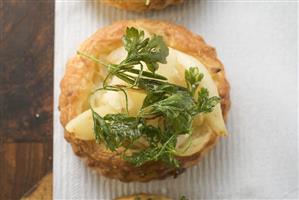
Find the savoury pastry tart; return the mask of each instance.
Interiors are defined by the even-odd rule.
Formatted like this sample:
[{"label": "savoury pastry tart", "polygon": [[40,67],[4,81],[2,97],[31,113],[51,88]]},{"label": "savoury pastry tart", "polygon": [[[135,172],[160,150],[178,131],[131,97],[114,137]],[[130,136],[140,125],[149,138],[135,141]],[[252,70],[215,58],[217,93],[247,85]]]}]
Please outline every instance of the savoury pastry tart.
[{"label": "savoury pastry tart", "polygon": [[101,0],[105,3],[112,6],[126,10],[135,11],[158,10],[163,9],[170,5],[178,4],[183,2],[185,0]]},{"label": "savoury pastry tart", "polygon": [[133,195],[121,197],[114,199],[117,200],[171,200],[171,199],[165,196],[159,195],[142,194],[141,194],[135,194],[137,195]]},{"label": "savoury pastry tart", "polygon": [[[168,176],[181,174],[186,168],[195,165],[206,152],[211,149],[221,135],[226,135],[225,121],[230,105],[229,92],[230,88],[225,76],[224,67],[217,57],[215,49],[206,44],[201,37],[192,33],[183,27],[168,22],[148,20],[120,21],[99,30],[89,38],[81,45],[77,54],[68,61],[65,74],[61,82],[61,92],[59,102],[59,106],[61,114],[61,122],[65,129],[65,138],[72,146],[74,152],[84,160],[91,167],[101,174],[105,176],[127,182],[132,181],[148,181],[154,179],[162,179]],[[140,124],[131,131],[124,128],[129,123],[136,118],[128,118],[123,124],[119,124],[111,131],[114,124],[109,120],[114,119],[117,114],[127,112],[133,116],[139,115],[146,93],[138,88],[142,78],[138,79],[139,85],[132,86],[125,86],[124,79],[120,80],[121,74],[107,78],[107,74],[115,73],[117,67],[124,67],[124,58],[127,62],[130,52],[136,49],[130,49],[136,42],[143,51],[150,49],[151,57],[144,58],[146,65],[143,61],[136,66],[142,65],[150,70],[146,73],[156,78],[160,75],[168,78],[167,87],[149,87],[162,89],[177,88],[179,94],[181,90],[186,95],[178,95],[186,99],[189,95],[185,82],[189,78],[187,73],[194,72],[198,75],[189,77],[190,81],[199,79],[197,87],[207,88],[199,91],[198,96],[208,93],[212,96],[219,96],[220,101],[217,105],[211,101],[211,105],[202,104],[195,109],[207,109],[193,118],[192,127],[186,129],[185,125],[190,117],[184,117],[196,110],[192,109],[186,112],[179,109],[187,107],[189,98],[170,112],[167,110],[171,105],[160,109],[157,116],[169,116],[176,115],[172,119],[178,121],[170,126],[182,130],[191,130],[186,134],[180,133],[165,142],[161,137],[170,133],[164,130],[171,130],[177,132],[165,123],[166,117],[161,120],[164,124],[158,129],[154,126],[160,126],[160,121],[152,124],[145,119],[146,123],[138,118]],[[157,151],[152,151],[148,154],[140,155],[131,159],[123,159],[124,148],[114,148],[124,145],[133,158],[136,149],[140,148],[145,151],[154,145]],[[97,88],[102,87],[103,82],[119,87],[126,87],[128,102],[124,99],[123,91],[101,91],[93,93]],[[133,145],[128,147],[127,142],[131,137],[143,131],[149,134],[145,137],[152,139],[147,141],[142,137],[132,142]],[[210,102],[207,98],[196,101],[194,96],[192,102],[197,104]],[[135,53],[138,58],[143,55],[138,49]],[[157,64],[153,62],[157,56],[161,57]],[[151,100],[159,95],[159,91],[153,94]],[[111,113],[115,114],[107,118],[101,118]],[[126,138],[126,142],[122,142],[121,138]],[[129,68],[130,72],[138,69]],[[127,68],[117,72],[123,73]],[[104,63],[115,63],[108,66]],[[122,135],[122,128],[124,132],[128,135]],[[173,162],[175,167],[168,165]],[[150,82],[157,83],[158,79]],[[121,120],[126,115],[121,115]],[[209,100],[217,100],[213,97]],[[197,93],[194,89],[193,94]]]}]

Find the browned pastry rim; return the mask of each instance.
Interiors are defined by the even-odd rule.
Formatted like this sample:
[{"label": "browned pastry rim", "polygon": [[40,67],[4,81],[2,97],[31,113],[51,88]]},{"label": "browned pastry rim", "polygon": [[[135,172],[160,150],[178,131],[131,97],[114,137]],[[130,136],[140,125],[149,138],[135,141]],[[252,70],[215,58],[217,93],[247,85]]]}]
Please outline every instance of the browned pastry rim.
[{"label": "browned pastry rim", "polygon": [[142,200],[171,200],[171,199],[165,196],[161,195],[156,195],[150,194],[140,193],[142,194],[137,194],[126,196],[116,198],[115,200],[137,200],[135,199]]},{"label": "browned pastry rim", "polygon": [[99,0],[109,5],[122,9],[132,11],[136,11],[138,12],[152,10],[160,10],[172,5],[178,4],[183,2],[185,0],[150,0],[148,5],[146,5],[146,0]]},{"label": "browned pastry rim", "polygon": [[[224,68],[222,64],[217,58],[215,49],[206,44],[200,36],[194,34],[181,26],[162,21],[145,20],[120,21],[99,30],[85,41],[78,50],[97,57],[105,56],[118,47],[122,46],[121,38],[124,34],[126,27],[132,27],[142,28],[152,33],[154,33],[163,37],[168,46],[195,57],[207,68],[216,84],[221,98],[221,106],[224,118],[226,118],[230,105],[229,92],[230,88],[225,76]],[[148,181],[154,179],[161,179],[171,175],[176,175],[184,171],[184,169],[197,163],[200,158],[216,143],[218,136],[215,134],[210,134],[210,139],[199,152],[187,157],[183,157],[177,158],[181,161],[182,169],[176,169],[170,168],[161,162],[149,162],[140,167],[135,167],[123,160],[118,155],[107,150],[93,141],[87,141],[76,139],[72,134],[65,131],[64,137],[72,146],[74,152],[79,156],[86,161],[87,165],[94,168],[98,172],[108,177],[118,179],[122,181]],[[97,82],[102,80],[103,68],[87,58],[76,55],[71,58],[67,64],[66,71],[61,83],[61,92],[59,102],[59,106],[61,113],[60,119],[64,128],[69,121],[79,114],[88,109],[88,104],[87,100],[90,94],[95,88]]]}]

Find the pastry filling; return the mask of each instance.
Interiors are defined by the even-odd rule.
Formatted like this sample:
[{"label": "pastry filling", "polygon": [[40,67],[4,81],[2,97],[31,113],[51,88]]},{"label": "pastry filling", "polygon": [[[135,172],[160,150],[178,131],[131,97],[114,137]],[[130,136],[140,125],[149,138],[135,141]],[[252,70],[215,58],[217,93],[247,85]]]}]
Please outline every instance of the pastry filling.
[{"label": "pastry filling", "polygon": [[100,67],[106,67],[108,71],[107,75],[101,86],[90,95],[90,109],[82,113],[70,121],[66,126],[66,130],[82,140],[94,140],[98,143],[103,144],[111,151],[121,150],[123,158],[134,165],[139,166],[149,161],[161,160],[175,167],[179,167],[179,163],[175,156],[189,156],[201,150],[214,134],[226,136],[227,132],[219,102],[220,100],[216,86],[211,76],[203,64],[197,59],[178,50],[166,46],[161,36],[152,35],[132,27],[127,29],[123,39],[124,46],[112,51],[107,57],[98,59],[81,52],[79,54],[98,63]]}]

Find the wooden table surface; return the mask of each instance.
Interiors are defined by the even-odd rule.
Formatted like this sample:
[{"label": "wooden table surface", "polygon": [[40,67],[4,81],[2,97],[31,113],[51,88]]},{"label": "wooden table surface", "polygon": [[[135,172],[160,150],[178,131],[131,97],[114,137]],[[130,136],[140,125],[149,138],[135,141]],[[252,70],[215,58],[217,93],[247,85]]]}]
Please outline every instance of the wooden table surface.
[{"label": "wooden table surface", "polygon": [[0,199],[10,200],[11,199],[18,199],[42,178],[46,174],[52,170],[52,148],[53,122],[52,118],[53,102],[53,58],[54,36],[54,0],[0,0],[0,112]]}]

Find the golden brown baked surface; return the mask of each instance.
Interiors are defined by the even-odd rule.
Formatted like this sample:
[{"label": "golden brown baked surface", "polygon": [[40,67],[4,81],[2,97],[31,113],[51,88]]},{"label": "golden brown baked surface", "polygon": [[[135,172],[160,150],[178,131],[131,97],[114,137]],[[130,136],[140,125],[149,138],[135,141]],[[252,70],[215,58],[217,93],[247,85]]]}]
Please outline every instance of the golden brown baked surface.
[{"label": "golden brown baked surface", "polygon": [[121,197],[114,199],[117,200],[172,200],[169,198],[161,195],[157,195],[143,194],[135,194],[137,195],[133,195]]},{"label": "golden brown baked surface", "polygon": [[[99,58],[105,56],[118,47],[122,46],[121,37],[124,35],[126,27],[133,27],[142,28],[150,32],[162,36],[168,46],[181,51],[198,59],[207,68],[216,84],[221,98],[221,106],[224,118],[226,118],[230,105],[229,92],[230,88],[225,76],[224,68],[222,64],[217,58],[215,49],[206,44],[201,37],[192,33],[185,28],[174,24],[162,21],[146,20],[134,20],[130,21],[120,21],[99,30],[89,38],[80,46],[79,50],[88,54]],[[111,178],[119,179],[122,181],[148,181],[154,179],[162,179],[171,175],[175,176],[183,172],[185,168],[189,167],[197,163],[200,158],[216,143],[218,136],[215,134],[210,134],[209,139],[200,151],[190,156],[177,158],[181,161],[181,169],[176,169],[170,168],[161,162],[149,162],[140,167],[135,167],[121,159],[117,154],[109,151],[102,145],[96,144],[95,141],[87,141],[76,139],[72,134],[65,131],[65,138],[72,146],[74,152],[79,156],[86,161],[87,165],[94,168],[99,173]],[[59,102],[59,106],[61,113],[60,119],[64,128],[68,122],[76,116],[88,109],[88,98],[91,92],[95,89],[96,85],[99,81],[103,81],[104,67],[100,66],[94,62],[82,56],[75,55],[67,64],[66,71],[61,84],[61,92]]]},{"label": "golden brown baked surface", "polygon": [[158,10],[163,9],[170,5],[173,5],[178,4],[183,2],[184,0],[140,0],[101,0],[101,2],[103,2],[107,4],[121,9],[133,11],[141,11],[154,10]]},{"label": "golden brown baked surface", "polygon": [[50,173],[49,173],[40,180],[37,185],[33,186],[21,199],[22,200],[49,200],[53,199],[52,191],[53,181],[53,176],[52,172]]}]

